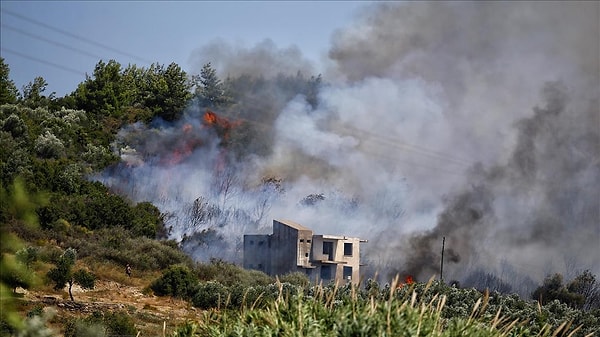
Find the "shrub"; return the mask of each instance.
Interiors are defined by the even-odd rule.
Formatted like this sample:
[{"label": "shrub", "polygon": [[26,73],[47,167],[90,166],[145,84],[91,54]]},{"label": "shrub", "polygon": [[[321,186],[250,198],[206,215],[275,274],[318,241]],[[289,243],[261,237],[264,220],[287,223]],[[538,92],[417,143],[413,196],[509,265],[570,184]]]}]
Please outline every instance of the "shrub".
[{"label": "shrub", "polygon": [[288,283],[299,287],[305,288],[309,286],[310,285],[310,281],[308,277],[305,273],[299,272],[293,272],[280,276],[282,277],[279,277],[280,282],[284,283]]},{"label": "shrub", "polygon": [[160,277],[153,282],[150,287],[156,295],[163,296],[171,296],[184,299],[191,298],[193,295],[195,285],[198,283],[198,279],[190,269],[185,266],[179,265],[174,265],[164,272],[161,277]]},{"label": "shrub", "polygon": [[213,280],[217,281],[225,286],[242,285],[245,287],[260,285],[266,285],[272,283],[274,279],[260,271],[252,270],[246,270],[232,263],[217,259],[211,259],[210,263],[206,264],[198,264],[195,269],[200,280],[208,281]]},{"label": "shrub", "polygon": [[64,337],[70,337],[87,336],[92,337],[117,336],[124,337],[137,335],[137,330],[133,320],[127,313],[118,311],[116,312],[101,312],[97,311],[84,318],[69,319],[66,323]]},{"label": "shrub", "polygon": [[229,293],[226,287],[220,283],[215,281],[207,281],[209,282],[200,283],[197,287],[194,295],[192,299],[192,304],[196,307],[203,309],[218,308],[223,307],[227,302]]},{"label": "shrub", "polygon": [[53,134],[47,130],[44,134],[39,136],[35,141],[34,148],[37,154],[42,158],[59,158],[65,154],[65,148],[63,142],[59,139]]}]

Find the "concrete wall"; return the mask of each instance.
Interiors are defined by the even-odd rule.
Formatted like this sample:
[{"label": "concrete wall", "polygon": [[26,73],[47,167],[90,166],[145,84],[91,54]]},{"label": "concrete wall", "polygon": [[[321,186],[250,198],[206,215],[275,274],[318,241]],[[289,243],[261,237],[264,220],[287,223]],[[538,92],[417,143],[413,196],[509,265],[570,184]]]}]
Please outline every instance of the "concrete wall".
[{"label": "concrete wall", "polygon": [[243,261],[243,265],[245,269],[250,269],[259,270],[269,274],[271,273],[271,256],[270,252],[271,248],[271,239],[269,235],[244,235],[244,245],[243,250],[244,254]]},{"label": "concrete wall", "polygon": [[275,220],[273,223],[273,228],[271,258],[271,271],[272,275],[282,275],[297,270],[299,233],[297,229],[281,223]]}]

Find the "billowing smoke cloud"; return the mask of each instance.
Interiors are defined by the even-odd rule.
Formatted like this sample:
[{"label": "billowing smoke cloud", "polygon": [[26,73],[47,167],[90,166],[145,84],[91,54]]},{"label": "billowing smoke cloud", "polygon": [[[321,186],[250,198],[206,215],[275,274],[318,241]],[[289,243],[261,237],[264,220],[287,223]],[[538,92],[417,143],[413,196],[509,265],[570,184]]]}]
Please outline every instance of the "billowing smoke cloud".
[{"label": "billowing smoke cloud", "polygon": [[297,46],[290,46],[286,48],[278,48],[271,39],[267,39],[250,48],[238,45],[234,46],[223,41],[217,40],[196,50],[190,58],[196,68],[195,70],[197,74],[205,63],[210,62],[223,77],[229,76],[236,77],[243,75],[254,77],[272,78],[280,74],[289,75],[294,75],[298,72],[309,74],[314,73],[314,68],[311,62],[303,57],[302,53]]},{"label": "billowing smoke cloud", "polygon": [[370,240],[362,249],[369,272],[410,274],[423,281],[439,272],[442,238],[446,237],[444,278],[463,280],[472,270],[483,270],[514,279],[516,274],[539,281],[548,272],[572,273],[587,267],[600,274],[600,134],[600,42],[599,3],[589,2],[483,2],[413,2],[379,4],[367,8],[356,23],[335,33],[329,54],[332,64],[314,98],[303,85],[313,69],[295,47],[281,49],[267,41],[253,48],[239,48],[217,41],[193,54],[199,70],[208,60],[235,83],[240,103],[216,113],[243,123],[231,132],[230,144],[243,139],[243,147],[223,146],[223,136],[201,121],[204,110],[190,109],[176,125],[134,126],[123,130],[117,145],[125,163],[107,172],[101,179],[136,200],[150,200],[170,216],[171,236],[183,242],[198,260],[218,257],[236,261],[241,260],[240,242],[244,233],[268,233],[273,218],[290,218],[321,233],[356,236]]}]

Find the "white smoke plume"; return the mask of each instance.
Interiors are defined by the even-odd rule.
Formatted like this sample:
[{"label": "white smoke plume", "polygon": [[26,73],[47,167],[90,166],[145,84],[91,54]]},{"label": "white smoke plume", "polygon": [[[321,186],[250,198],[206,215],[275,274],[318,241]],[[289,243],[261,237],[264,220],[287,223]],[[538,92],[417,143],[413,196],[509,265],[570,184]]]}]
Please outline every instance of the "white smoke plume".
[{"label": "white smoke plume", "polygon": [[[508,284],[522,276],[539,282],[548,272],[572,273],[586,268],[600,274],[600,106],[600,5],[596,2],[412,2],[404,3],[382,3],[367,7],[357,22],[334,33],[329,54],[332,67],[326,72],[314,105],[306,95],[292,95],[264,80],[297,74],[310,75],[313,68],[296,47],[280,49],[268,41],[253,48],[239,48],[217,41],[193,54],[199,68],[210,60],[222,77],[248,77],[244,108],[216,111],[224,116],[243,117],[247,125],[254,125],[263,139],[258,151],[250,151],[237,161],[219,145],[219,136],[201,123],[203,110],[190,109],[178,124],[148,127],[134,126],[123,130],[117,147],[131,166],[121,165],[106,172],[101,180],[137,201],[151,201],[170,216],[171,237],[181,240],[185,235],[191,253],[200,260],[215,257],[241,261],[240,243],[244,233],[269,233],[272,218],[292,219],[320,233],[356,236],[369,240],[362,253],[370,271],[386,275],[403,272],[423,281],[438,273],[442,237],[446,237],[445,278],[463,280],[470,271],[482,269],[502,276]],[[173,158],[173,150],[187,149],[182,159]],[[252,110],[252,101],[261,106]]]}]

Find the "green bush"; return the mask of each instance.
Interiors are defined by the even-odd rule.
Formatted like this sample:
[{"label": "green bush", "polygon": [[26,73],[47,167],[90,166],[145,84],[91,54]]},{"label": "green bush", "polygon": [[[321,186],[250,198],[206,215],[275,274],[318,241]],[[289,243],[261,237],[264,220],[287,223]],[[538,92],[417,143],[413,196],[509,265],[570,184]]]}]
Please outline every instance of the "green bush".
[{"label": "green bush", "polygon": [[304,288],[307,288],[310,284],[310,280],[306,274],[301,272],[293,272],[280,276],[279,278],[280,282],[285,283],[289,283],[296,286]]},{"label": "green bush", "polygon": [[83,318],[76,318],[68,320],[65,324],[65,337],[80,337],[78,336],[95,337],[117,336],[121,337],[132,336],[137,336],[137,330],[133,320],[127,313],[119,311],[113,312],[103,312],[97,311]]},{"label": "green bush", "polygon": [[192,304],[196,307],[203,309],[219,308],[224,307],[227,302],[229,298],[229,292],[227,288],[219,282],[213,281],[209,281],[198,284],[192,299]]},{"label": "green bush", "polygon": [[188,267],[180,265],[175,265],[170,267],[157,279],[150,285],[150,287],[156,295],[163,296],[170,296],[185,299],[191,298],[194,294],[195,288],[198,282],[197,278],[194,274]]},{"label": "green bush", "polygon": [[198,264],[195,269],[200,280],[207,281],[214,280],[226,286],[241,285],[245,287],[260,285],[265,285],[273,283],[274,279],[260,271],[252,270],[246,270],[230,262],[228,262],[218,259],[213,259],[207,264]]}]

